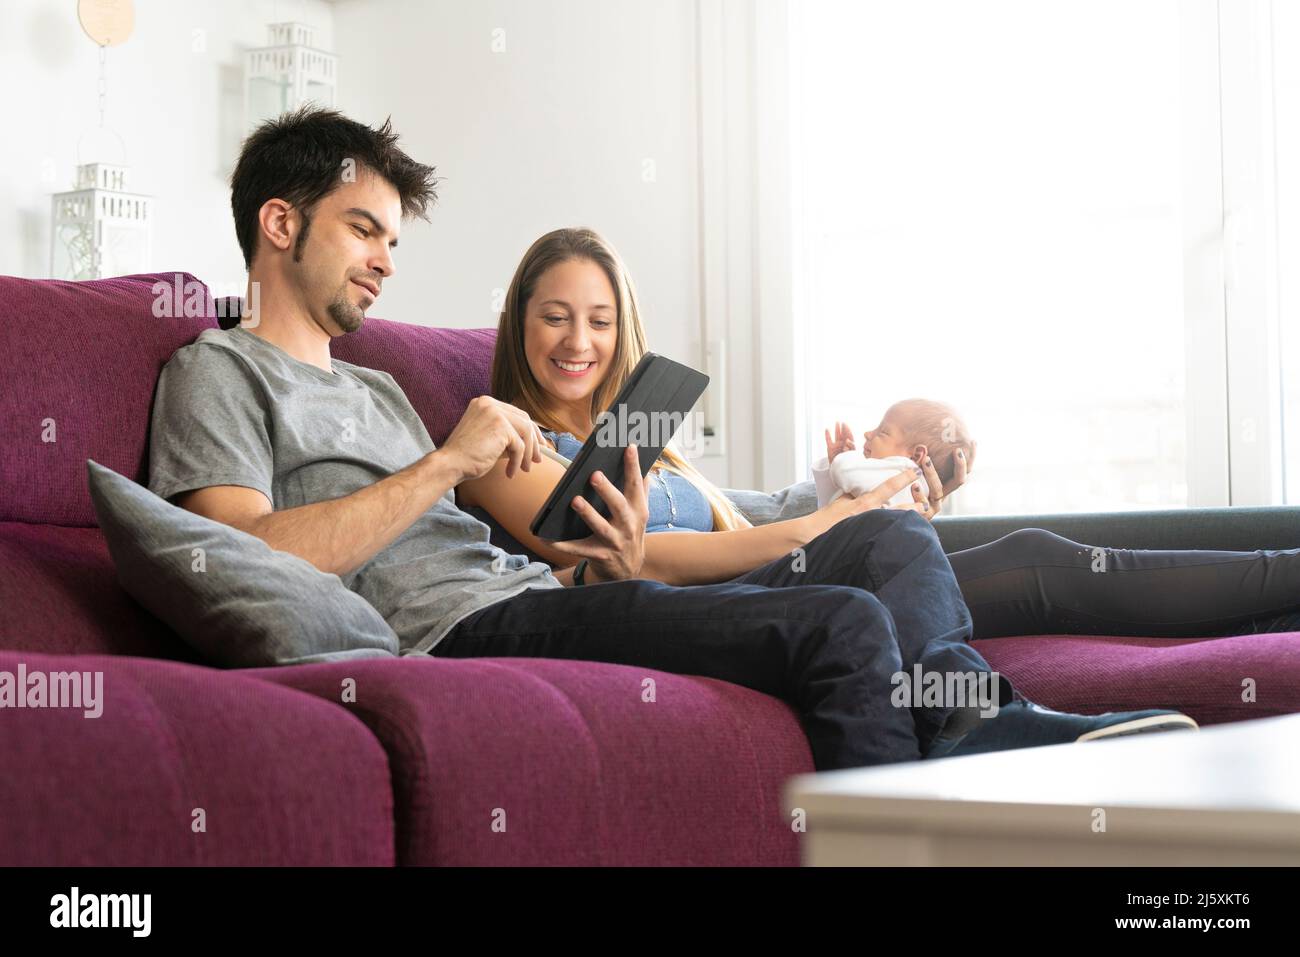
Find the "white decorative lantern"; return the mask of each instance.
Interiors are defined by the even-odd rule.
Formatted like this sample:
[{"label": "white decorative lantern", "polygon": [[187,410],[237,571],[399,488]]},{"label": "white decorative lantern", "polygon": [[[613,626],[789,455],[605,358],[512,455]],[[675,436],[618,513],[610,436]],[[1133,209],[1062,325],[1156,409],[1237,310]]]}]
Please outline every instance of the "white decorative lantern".
[{"label": "white decorative lantern", "polygon": [[148,271],[151,263],[152,196],[126,191],[127,166],[88,162],[78,166],[74,189],[53,195],[51,273],[54,278],[78,280],[95,279]]},{"label": "white decorative lantern", "polygon": [[268,46],[247,51],[245,55],[245,111],[246,129],[311,102],[324,107],[334,107],[337,78],[337,56],[314,47],[314,31],[312,27],[296,22],[268,24]]}]

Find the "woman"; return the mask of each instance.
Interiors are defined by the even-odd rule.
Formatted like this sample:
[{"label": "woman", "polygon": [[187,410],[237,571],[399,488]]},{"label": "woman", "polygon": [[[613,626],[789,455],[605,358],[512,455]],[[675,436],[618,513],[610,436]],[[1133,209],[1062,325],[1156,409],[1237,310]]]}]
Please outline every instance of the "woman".
[{"label": "woman", "polygon": [[[974,622],[974,638],[1024,634],[1067,633],[1185,637],[1300,628],[1300,549],[1268,552],[1136,551],[1094,548],[1039,529],[1023,529],[989,544],[948,555]],[[521,408],[537,422],[557,452],[571,459],[595,425],[595,416],[608,407],[647,348],[634,286],[615,249],[590,229],[560,229],[537,239],[516,269],[501,315],[492,372],[492,395]],[[679,585],[727,581],[797,549],[850,515],[884,501],[914,479],[903,473],[876,490],[870,503],[846,497],[802,517],[755,527],[712,484],[670,447],[652,470],[647,484],[649,512],[642,577]],[[523,545],[559,569],[575,564],[567,543],[541,542],[527,528],[562,473],[563,466],[548,459],[508,479],[504,465],[456,490],[463,507],[494,501],[493,519]],[[914,486],[911,507],[932,519],[944,495],[965,481],[964,462],[946,491],[929,462],[922,467],[930,492],[924,501]],[[509,494],[485,495],[486,488],[509,482]]]}]

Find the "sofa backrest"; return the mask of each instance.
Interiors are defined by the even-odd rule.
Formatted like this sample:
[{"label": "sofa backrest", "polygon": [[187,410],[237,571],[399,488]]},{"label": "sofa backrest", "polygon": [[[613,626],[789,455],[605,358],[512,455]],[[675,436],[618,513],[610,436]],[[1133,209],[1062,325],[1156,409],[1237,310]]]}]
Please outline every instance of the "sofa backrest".
[{"label": "sofa backrest", "polygon": [[[147,482],[149,424],[158,374],[174,352],[219,322],[219,311],[203,284],[187,273],[165,273],[83,282],[36,280],[0,276],[0,360],[4,367],[4,415],[0,417],[0,648],[74,654],[126,654],[194,660],[188,646],[121,590],[89,496],[86,461],[89,457],[143,484]],[[332,342],[332,354],[341,360],[388,371],[405,391],[437,444],[444,441],[470,399],[486,391],[495,331],[434,329],[369,318],[361,330]]]},{"label": "sofa backrest", "polygon": [[491,362],[496,336],[496,329],[451,329],[420,326],[368,317],[360,330],[335,339],[331,345],[331,355],[340,360],[390,373],[420,416],[435,443],[440,445],[450,433],[472,399],[489,391]]},{"label": "sofa backrest", "polygon": [[[126,475],[142,481],[147,467],[146,450],[153,390],[162,367],[176,349],[194,339],[204,328],[215,325],[215,319],[183,314],[186,294],[201,302],[208,296],[207,288],[187,272],[130,276],[83,282],[0,277],[0,359],[5,371],[5,414],[0,420],[0,489],[0,520],[90,527],[97,524],[88,493],[85,460],[90,457]],[[182,301],[173,301],[179,284]]]},{"label": "sofa backrest", "polygon": [[[153,396],[159,373],[173,353],[219,322],[206,286],[188,273],[164,273],[81,282],[0,277],[0,358],[5,370],[5,410],[0,427],[0,520],[73,526],[97,525],[87,486],[86,458],[91,458],[143,484],[147,481],[147,444]],[[439,329],[368,318],[361,330],[335,340],[331,353],[341,360],[390,372],[407,395],[437,444],[444,441],[470,399],[487,391],[495,329]]]}]

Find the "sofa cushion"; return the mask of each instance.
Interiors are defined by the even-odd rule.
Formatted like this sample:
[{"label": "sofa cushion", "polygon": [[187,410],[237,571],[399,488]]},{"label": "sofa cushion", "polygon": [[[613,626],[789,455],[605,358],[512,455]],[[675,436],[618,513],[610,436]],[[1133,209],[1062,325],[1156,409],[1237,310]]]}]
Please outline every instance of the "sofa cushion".
[{"label": "sofa cushion", "polygon": [[231,668],[398,656],[399,640],[390,626],[364,598],[346,588],[338,575],[325,573],[298,556],[273,549],[256,536],[173,505],[147,489],[92,460],[86,460],[93,502],[122,586],[147,609],[170,626],[208,662]]},{"label": "sofa cushion", "polygon": [[177,637],[168,626],[138,604],[119,586],[105,539],[99,528],[0,522],[0,649],[27,650],[58,654],[112,654],[199,661],[197,653]]},{"label": "sofa cushion", "polygon": [[[1058,710],[1088,714],[1147,708],[1169,708],[1185,712],[1202,726],[1300,712],[1300,633],[1260,633],[1231,637],[1184,639],[1058,635],[980,639],[972,644],[995,669],[1003,673],[1031,700]],[[1244,692],[1253,688],[1253,699]]]},{"label": "sofa cushion", "polygon": [[86,486],[85,460],[90,456],[135,480],[146,479],[146,449],[153,391],[161,368],[174,352],[216,321],[197,314],[207,308],[207,288],[187,273],[166,273],[77,282],[0,277],[0,363],[5,367],[5,414],[0,419],[0,520],[87,526],[96,523]]},{"label": "sofa cushion", "polygon": [[[444,659],[414,655],[395,660],[242,671],[337,702],[342,680],[355,680],[355,700],[343,703],[384,743],[392,767],[399,865],[798,865],[798,836],[781,804],[781,788],[790,775],[814,771],[809,746],[793,709],[776,698],[724,681],[606,663],[529,658]],[[654,679],[654,700],[647,700],[645,680]]]},{"label": "sofa cushion", "polygon": [[0,722],[0,861],[12,866],[155,866],[208,865],[389,866],[394,863],[393,808],[388,764],[382,747],[355,716],[317,697],[229,673],[177,663],[92,655],[71,657],[0,651],[0,672],[33,681],[33,676],[86,672],[99,685],[97,718],[84,697],[80,707],[3,708]]}]

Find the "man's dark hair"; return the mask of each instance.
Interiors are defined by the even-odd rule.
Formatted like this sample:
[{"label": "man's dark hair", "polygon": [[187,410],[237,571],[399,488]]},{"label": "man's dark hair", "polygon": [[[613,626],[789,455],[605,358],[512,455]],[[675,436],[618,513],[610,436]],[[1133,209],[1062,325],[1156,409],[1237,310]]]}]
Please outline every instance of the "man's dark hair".
[{"label": "man's dark hair", "polygon": [[300,258],[314,206],[343,182],[346,170],[359,177],[365,168],[390,183],[400,195],[403,217],[417,216],[428,221],[428,206],[437,199],[435,168],[417,163],[397,147],[398,136],[391,131],[391,117],[378,130],[350,119],[337,111],[308,105],[263,123],[245,140],[231,179],[231,202],[237,236],[246,264],[250,269],[259,235],[259,210],[269,199],[280,198],[300,210],[304,224],[295,244],[294,259]]}]

